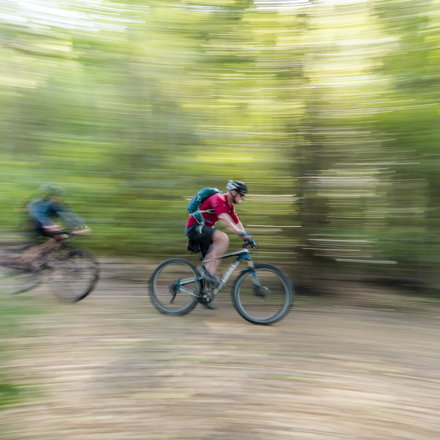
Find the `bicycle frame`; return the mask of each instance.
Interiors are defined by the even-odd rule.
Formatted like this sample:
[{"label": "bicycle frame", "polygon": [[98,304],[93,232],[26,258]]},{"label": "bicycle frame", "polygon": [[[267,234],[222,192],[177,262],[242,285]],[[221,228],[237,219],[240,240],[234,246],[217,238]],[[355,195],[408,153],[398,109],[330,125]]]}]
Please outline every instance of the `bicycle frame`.
[{"label": "bicycle frame", "polygon": [[[242,270],[250,270],[252,273],[253,280],[256,285],[260,285],[256,274],[254,269],[254,265],[252,259],[248,250],[244,249],[232,253],[226,254],[218,258],[223,259],[235,256],[237,256],[236,260],[231,264],[223,276],[221,280],[221,284],[212,291],[215,296],[223,287],[232,275],[242,260],[247,260],[248,264],[248,268]],[[179,285],[180,290],[191,295],[195,295],[193,291],[184,287],[184,285],[195,281],[199,281],[203,278],[198,278],[196,279],[192,278],[190,279],[186,279],[180,280]],[[202,264],[212,260],[202,260]]]},{"label": "bicycle frame", "polygon": [[[10,255],[18,254],[27,249],[39,246],[38,244],[34,243],[28,243],[23,245],[13,246],[6,248],[7,254],[0,256],[0,266],[6,267],[14,270],[37,273],[48,268],[45,260],[38,264],[38,267],[29,268],[23,265],[23,263],[19,260],[10,258]],[[68,238],[62,239],[55,243],[57,247],[51,248],[47,251],[47,254],[43,257],[46,258],[50,256],[48,255],[63,249],[67,249],[76,239],[78,236],[66,231],[63,231],[63,234],[67,234]],[[13,263],[12,265],[9,263]]]}]

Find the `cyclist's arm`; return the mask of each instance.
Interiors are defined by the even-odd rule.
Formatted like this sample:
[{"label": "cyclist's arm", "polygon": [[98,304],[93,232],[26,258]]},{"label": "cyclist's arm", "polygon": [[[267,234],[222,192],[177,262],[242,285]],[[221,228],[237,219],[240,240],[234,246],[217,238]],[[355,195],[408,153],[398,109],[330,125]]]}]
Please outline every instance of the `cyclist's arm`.
[{"label": "cyclist's arm", "polygon": [[[252,236],[246,231],[245,231],[244,227],[240,221],[236,224],[240,231],[241,231],[240,236],[243,240],[243,241],[252,240]],[[243,235],[243,233],[249,234],[247,235]]]},{"label": "cyclist's arm", "polygon": [[241,222],[240,221],[235,225],[242,231],[244,231],[244,228]]},{"label": "cyclist's arm", "polygon": [[86,225],[85,221],[66,205],[57,204],[53,207],[57,210],[57,214],[62,220],[69,228],[74,229],[87,226]]},{"label": "cyclist's arm", "polygon": [[250,236],[244,237],[242,234],[244,230],[242,225],[241,222],[235,223],[230,215],[226,213],[223,213],[219,215],[219,219],[226,228],[237,235],[244,240],[252,238]]}]

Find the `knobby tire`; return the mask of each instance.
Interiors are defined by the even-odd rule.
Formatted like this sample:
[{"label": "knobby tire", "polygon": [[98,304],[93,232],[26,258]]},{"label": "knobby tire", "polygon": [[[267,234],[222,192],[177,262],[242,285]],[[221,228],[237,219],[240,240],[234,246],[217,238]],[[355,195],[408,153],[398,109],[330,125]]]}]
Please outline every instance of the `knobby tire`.
[{"label": "knobby tire", "polygon": [[100,266],[95,256],[91,251],[84,249],[68,249],[57,252],[49,263],[53,275],[50,283],[50,287],[55,296],[63,301],[73,303],[79,302],[88,296],[94,289],[100,277]]},{"label": "knobby tire", "polygon": [[[161,313],[174,316],[181,316],[189,313],[196,307],[202,292],[202,283],[200,275],[197,268],[187,260],[182,258],[172,258],[164,261],[157,267],[151,276],[149,282],[149,294],[151,301],[156,309]],[[194,281],[185,285],[185,288],[194,291],[194,296],[179,289],[179,281],[182,279],[191,279],[194,278]]]},{"label": "knobby tire", "polygon": [[257,296],[255,293],[251,270],[247,269],[243,270],[236,280],[233,287],[232,294],[232,299],[234,307],[239,314],[246,320],[254,324],[261,325],[267,325],[272,324],[281,320],[289,313],[293,300],[294,293],[292,284],[287,276],[279,269],[274,266],[266,264],[255,264],[255,271],[261,283],[264,296]]}]

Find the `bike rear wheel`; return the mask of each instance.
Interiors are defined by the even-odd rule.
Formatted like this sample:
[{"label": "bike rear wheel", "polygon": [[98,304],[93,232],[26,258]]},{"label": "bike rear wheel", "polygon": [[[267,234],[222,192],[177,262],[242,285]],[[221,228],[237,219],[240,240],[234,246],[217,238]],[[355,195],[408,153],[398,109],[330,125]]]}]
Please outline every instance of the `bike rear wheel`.
[{"label": "bike rear wheel", "polygon": [[41,283],[41,275],[39,271],[21,269],[17,268],[9,268],[0,266],[0,288],[3,293],[12,295],[26,292],[38,287]]},{"label": "bike rear wheel", "polygon": [[178,316],[185,315],[195,308],[202,292],[202,284],[201,277],[196,267],[187,260],[180,258],[171,258],[161,263],[154,271],[149,281],[149,295],[153,304],[158,311],[164,314]]},{"label": "bike rear wheel", "polygon": [[241,272],[234,284],[232,294],[233,304],[238,313],[245,319],[253,324],[266,325],[274,323],[284,318],[288,313],[292,304],[293,298],[293,289],[290,281],[286,275],[276,267],[266,264],[255,264],[255,273],[258,279],[259,285],[255,283],[251,270],[247,269]]},{"label": "bike rear wheel", "polygon": [[27,269],[22,261],[23,252],[35,245],[29,244],[27,245],[14,247],[7,250],[0,255],[0,288],[2,293],[9,294],[17,294],[29,291],[37,287],[41,284],[41,271],[39,270],[29,268]]},{"label": "bike rear wheel", "polygon": [[48,264],[52,270],[51,275],[50,286],[53,293],[60,299],[67,302],[75,303],[87,297],[94,289],[99,279],[100,268],[97,259],[90,251],[82,249],[77,249],[71,250],[67,249],[53,254]]}]

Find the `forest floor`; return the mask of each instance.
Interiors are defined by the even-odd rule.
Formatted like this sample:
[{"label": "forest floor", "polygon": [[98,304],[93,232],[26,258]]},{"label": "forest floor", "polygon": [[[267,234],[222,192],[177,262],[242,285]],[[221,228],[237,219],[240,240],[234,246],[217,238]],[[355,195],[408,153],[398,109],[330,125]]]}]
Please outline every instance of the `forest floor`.
[{"label": "forest floor", "polygon": [[11,397],[0,409],[0,438],[10,440],[53,440],[208,439],[243,440],[277,439],[362,440],[438,440],[440,436],[440,306],[433,302],[398,294],[390,290],[353,282],[335,286],[336,295],[323,297],[297,297],[290,313],[284,320],[273,326],[255,326],[243,320],[234,310],[228,293],[223,292],[216,301],[218,308],[212,311],[199,307],[183,318],[160,315],[150,304],[147,294],[147,279],[152,267],[110,267],[104,267],[97,289],[88,297],[75,305],[59,303],[44,286],[22,295],[0,297],[0,307],[13,313],[23,309],[28,311],[11,322],[11,327],[1,341],[0,392]]}]

